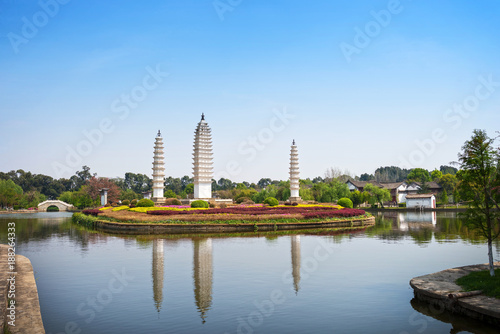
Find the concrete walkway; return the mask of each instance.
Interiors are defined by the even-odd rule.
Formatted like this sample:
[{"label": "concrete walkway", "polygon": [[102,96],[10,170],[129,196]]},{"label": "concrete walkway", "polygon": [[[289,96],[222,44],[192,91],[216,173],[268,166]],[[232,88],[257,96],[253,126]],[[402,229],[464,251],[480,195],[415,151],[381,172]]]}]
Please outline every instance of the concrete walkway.
[{"label": "concrete walkway", "polygon": [[[444,308],[452,312],[461,314],[483,321],[500,326],[500,299],[480,295],[458,298],[450,298],[449,295],[463,291],[462,288],[455,283],[456,279],[475,271],[488,270],[488,264],[481,264],[461,267],[444,270],[439,272],[414,278],[410,281],[410,285],[414,290],[416,298]],[[500,262],[496,262],[494,266],[500,266]]]},{"label": "concrete walkway", "polygon": [[41,316],[37,289],[32,266],[30,261],[25,257],[20,255],[16,255],[16,269],[17,275],[15,275],[15,298],[10,298],[15,300],[15,326],[8,326],[10,311],[6,307],[8,300],[8,281],[10,269],[8,263],[8,246],[0,244],[0,309],[1,313],[0,318],[0,333],[2,333],[6,325],[11,334],[44,334],[45,332]]}]

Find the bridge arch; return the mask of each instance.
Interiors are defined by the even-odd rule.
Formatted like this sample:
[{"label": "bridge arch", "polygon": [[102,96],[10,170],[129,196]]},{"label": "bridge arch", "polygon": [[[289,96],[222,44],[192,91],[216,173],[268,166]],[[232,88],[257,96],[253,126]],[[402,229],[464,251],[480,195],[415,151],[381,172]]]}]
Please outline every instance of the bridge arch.
[{"label": "bridge arch", "polygon": [[58,208],[60,212],[61,211],[67,211],[75,208],[74,207],[74,206],[65,202],[58,200],[46,200],[48,201],[41,202],[38,206],[38,211],[41,212],[46,212],[48,207],[54,206]]}]

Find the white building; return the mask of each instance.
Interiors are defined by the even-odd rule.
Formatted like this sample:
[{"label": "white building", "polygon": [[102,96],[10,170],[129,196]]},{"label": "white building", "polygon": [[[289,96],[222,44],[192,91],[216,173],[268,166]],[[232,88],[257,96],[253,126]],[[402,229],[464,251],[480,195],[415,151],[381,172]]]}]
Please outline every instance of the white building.
[{"label": "white building", "polygon": [[194,188],[194,199],[208,199],[212,198],[212,182],[213,174],[212,149],[211,130],[206,122],[203,113],[200,122],[199,122],[195,131],[193,160]]},{"label": "white building", "polygon": [[409,194],[407,195],[406,196],[406,207],[409,208],[436,208],[436,198],[434,194]]}]

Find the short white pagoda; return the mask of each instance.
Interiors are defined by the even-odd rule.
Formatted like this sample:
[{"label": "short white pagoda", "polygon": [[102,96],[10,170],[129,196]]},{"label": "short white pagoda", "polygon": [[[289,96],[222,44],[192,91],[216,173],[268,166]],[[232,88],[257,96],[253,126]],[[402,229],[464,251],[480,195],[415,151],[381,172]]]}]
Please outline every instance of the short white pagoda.
[{"label": "short white pagoda", "polygon": [[299,188],[300,190],[299,181],[299,165],[298,152],[297,147],[294,139],[291,147],[290,162],[290,195],[289,202],[298,202],[302,201],[299,194]]},{"label": "short white pagoda", "polygon": [[161,136],[160,129],[155,140],[153,168],[153,196],[152,200],[156,203],[165,203],[164,192],[164,186],[165,174],[164,161],[163,140]]},{"label": "short white pagoda", "polygon": [[194,182],[194,199],[208,199],[212,198],[212,182],[213,174],[212,149],[211,130],[205,120],[204,114],[202,114],[200,122],[199,122],[195,131],[193,160]]}]

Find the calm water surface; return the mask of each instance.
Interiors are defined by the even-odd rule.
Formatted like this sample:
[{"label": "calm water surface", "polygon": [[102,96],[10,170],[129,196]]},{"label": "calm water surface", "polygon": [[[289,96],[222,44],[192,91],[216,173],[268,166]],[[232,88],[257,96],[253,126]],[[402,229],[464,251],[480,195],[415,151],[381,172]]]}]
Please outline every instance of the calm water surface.
[{"label": "calm water surface", "polygon": [[[70,213],[37,213],[22,215],[0,215],[0,242],[6,243],[7,222],[15,221],[18,243],[17,252],[31,259],[35,274],[46,333],[345,333],[498,333],[498,329],[435,309],[413,300],[413,292],[408,283],[411,278],[452,267],[488,262],[485,242],[462,226],[462,222],[453,213],[400,214],[394,213],[377,216],[377,226],[362,232],[336,235],[303,233],[288,235],[253,234],[222,236],[117,236],[84,229],[70,223]],[[497,243],[494,256],[498,259],[500,247]]]}]

